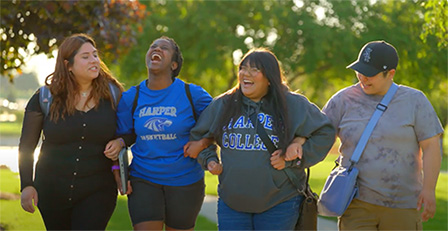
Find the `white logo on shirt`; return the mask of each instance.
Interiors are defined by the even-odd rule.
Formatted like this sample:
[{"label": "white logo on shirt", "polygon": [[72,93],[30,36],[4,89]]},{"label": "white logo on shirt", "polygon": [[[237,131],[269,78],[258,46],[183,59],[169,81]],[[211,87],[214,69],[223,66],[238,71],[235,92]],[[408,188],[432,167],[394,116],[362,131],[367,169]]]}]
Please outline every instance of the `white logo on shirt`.
[{"label": "white logo on shirt", "polygon": [[144,127],[148,128],[148,129],[156,132],[160,132],[165,130],[165,128],[171,126],[173,122],[172,121],[165,118],[155,117],[156,118],[151,118],[145,122]]},{"label": "white logo on shirt", "polygon": [[157,107],[145,107],[141,109],[140,108],[139,116],[140,118],[144,116],[159,116],[161,115],[177,117],[176,113],[177,113],[176,107],[171,107],[159,106]]}]

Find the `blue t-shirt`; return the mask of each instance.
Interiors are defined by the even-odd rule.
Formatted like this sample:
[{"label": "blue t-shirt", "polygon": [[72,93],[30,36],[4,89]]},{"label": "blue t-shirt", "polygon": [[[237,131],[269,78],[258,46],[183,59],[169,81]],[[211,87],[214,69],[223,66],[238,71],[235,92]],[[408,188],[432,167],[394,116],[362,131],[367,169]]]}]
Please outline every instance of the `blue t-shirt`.
[{"label": "blue t-shirt", "polygon": [[[136,92],[136,87],[131,87],[128,91],[124,92],[118,106],[117,112],[118,120],[118,124],[117,135],[131,134],[134,127],[133,118],[135,119],[135,132],[137,136],[136,143],[131,148],[133,156],[132,162],[130,168],[130,175],[137,177],[142,178],[157,184],[173,186],[182,186],[191,184],[200,180],[204,175],[203,171],[197,161],[189,157],[185,158],[183,155],[183,147],[189,140],[189,132],[196,122],[193,115],[193,111],[185,90],[185,83],[177,77],[174,82],[167,88],[160,90],[150,90],[146,85],[146,81],[140,82],[140,89],[137,106],[133,115],[131,115],[134,99]],[[190,90],[195,110],[198,115],[206,108],[213,98],[201,87],[190,83]]]}]

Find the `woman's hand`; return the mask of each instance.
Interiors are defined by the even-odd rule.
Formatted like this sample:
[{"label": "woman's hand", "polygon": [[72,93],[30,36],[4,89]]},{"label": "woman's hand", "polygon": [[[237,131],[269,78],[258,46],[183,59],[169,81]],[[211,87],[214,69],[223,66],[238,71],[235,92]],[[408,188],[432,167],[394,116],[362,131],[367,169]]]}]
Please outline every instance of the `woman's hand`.
[{"label": "woman's hand", "polygon": [[286,152],[284,160],[286,161],[290,161],[294,160],[298,158],[301,159],[303,155],[302,146],[306,141],[306,138],[302,137],[296,137],[288,147],[286,151]]},{"label": "woman's hand", "polygon": [[122,190],[122,186],[120,174],[119,170],[113,170],[113,174],[117,185],[117,187],[121,195],[128,195],[132,193],[132,189],[129,179],[127,183],[128,184],[127,189],[128,190],[124,193]]},{"label": "woman's hand", "polygon": [[[27,186],[22,190],[21,197],[21,205],[24,210],[30,213],[34,213],[36,211],[35,210],[34,206],[37,206],[38,202],[38,194],[36,190],[33,186]],[[33,203],[34,200],[34,204]]]},{"label": "woman's hand", "polygon": [[112,140],[107,143],[104,152],[105,156],[110,159],[114,161],[118,159],[118,156],[121,149],[125,146],[122,138],[119,138]]},{"label": "woman's hand", "polygon": [[185,145],[184,146],[184,157],[197,158],[197,157],[202,150],[203,150],[213,143],[213,138],[202,138],[201,140],[195,141],[190,141]]},{"label": "woman's hand", "polygon": [[219,175],[221,174],[223,169],[222,170],[222,165],[218,163],[217,163],[214,161],[210,161],[207,166],[208,169],[210,173],[212,173],[214,175]]},{"label": "woman's hand", "polygon": [[281,155],[282,151],[283,150],[277,149],[279,150],[274,151],[271,156],[270,161],[271,159],[271,164],[275,169],[280,170],[284,169],[286,165],[285,164],[285,160],[283,156]]}]

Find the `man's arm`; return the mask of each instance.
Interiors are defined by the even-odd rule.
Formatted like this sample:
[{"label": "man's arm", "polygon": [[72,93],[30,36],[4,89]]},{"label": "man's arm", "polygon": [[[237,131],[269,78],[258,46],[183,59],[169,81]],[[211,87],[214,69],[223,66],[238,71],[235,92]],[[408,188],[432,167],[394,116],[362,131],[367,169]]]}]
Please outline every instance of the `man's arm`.
[{"label": "man's arm", "polygon": [[423,187],[419,197],[417,205],[417,209],[420,210],[423,205],[424,209],[421,215],[423,221],[427,221],[435,215],[436,207],[435,190],[439,173],[440,172],[441,162],[440,135],[437,135],[430,138],[423,140],[419,142],[420,147],[423,153]]}]

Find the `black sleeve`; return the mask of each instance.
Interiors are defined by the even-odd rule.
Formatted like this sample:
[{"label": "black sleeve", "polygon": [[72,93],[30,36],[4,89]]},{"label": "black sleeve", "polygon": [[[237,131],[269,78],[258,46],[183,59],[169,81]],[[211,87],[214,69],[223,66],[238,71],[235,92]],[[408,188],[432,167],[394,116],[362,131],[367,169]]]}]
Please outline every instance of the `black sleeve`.
[{"label": "black sleeve", "polygon": [[132,134],[125,134],[118,136],[122,138],[123,138],[123,139],[125,143],[126,147],[128,147],[135,143],[136,141],[136,135],[134,131]]},{"label": "black sleeve", "polygon": [[39,101],[39,94],[35,93],[31,98],[26,106],[25,111],[19,145],[19,169],[21,184],[21,191],[28,186],[33,186],[34,158],[34,152],[39,140],[43,126],[43,122],[44,116],[40,108]]}]

